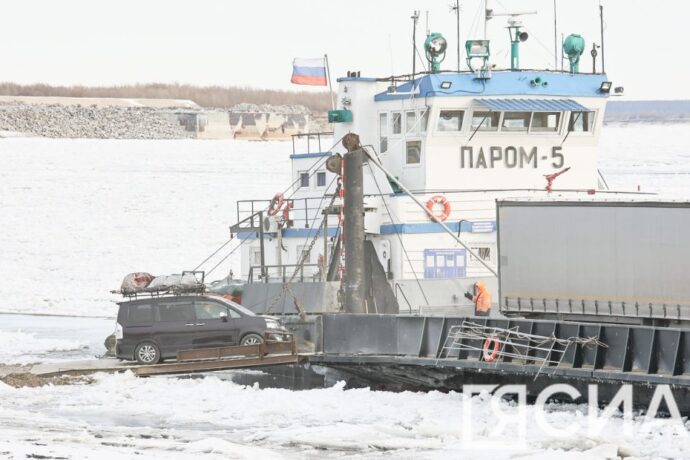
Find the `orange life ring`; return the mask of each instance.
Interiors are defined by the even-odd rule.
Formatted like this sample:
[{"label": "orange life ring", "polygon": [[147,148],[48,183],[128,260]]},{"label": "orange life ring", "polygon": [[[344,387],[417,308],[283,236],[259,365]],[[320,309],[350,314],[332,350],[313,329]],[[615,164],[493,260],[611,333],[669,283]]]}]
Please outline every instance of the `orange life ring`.
[{"label": "orange life ring", "polygon": [[268,213],[270,216],[274,216],[278,214],[282,207],[284,203],[284,197],[282,193],[276,193],[272,199],[269,205],[268,209]]},{"label": "orange life ring", "polygon": [[[448,200],[444,196],[440,195],[437,195],[432,197],[427,201],[426,206],[431,214],[430,216],[432,220],[445,221],[449,217],[451,210],[451,206]],[[439,204],[443,206],[443,212],[439,215],[435,215],[434,210],[436,204]]]},{"label": "orange life ring", "polygon": [[[485,340],[483,347],[483,355],[484,361],[488,362],[492,362],[498,357],[498,353],[500,348],[500,343],[497,337],[490,337]],[[491,349],[491,344],[493,341],[493,349]]]},{"label": "orange life ring", "polygon": [[292,200],[288,200],[283,211],[283,220],[288,221],[290,220],[290,210],[294,207],[294,203]]}]

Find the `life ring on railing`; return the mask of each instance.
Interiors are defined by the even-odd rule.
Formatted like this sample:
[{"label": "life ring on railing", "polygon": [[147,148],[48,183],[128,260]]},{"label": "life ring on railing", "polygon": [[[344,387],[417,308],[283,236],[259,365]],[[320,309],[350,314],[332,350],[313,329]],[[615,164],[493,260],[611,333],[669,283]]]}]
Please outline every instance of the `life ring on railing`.
[{"label": "life ring on railing", "polygon": [[272,199],[269,205],[268,209],[268,213],[270,216],[274,216],[278,214],[282,207],[284,203],[284,197],[282,193],[276,193]]},{"label": "life ring on railing", "polygon": [[285,207],[283,210],[282,217],[283,215],[283,220],[286,222],[290,221],[290,211],[294,206],[294,202],[291,200],[287,200]]},{"label": "life ring on railing", "polygon": [[[491,337],[486,339],[483,345],[483,357],[485,362],[491,362],[495,360],[498,356],[499,351],[500,347],[500,343],[497,337]],[[493,348],[491,347],[493,342]]]},{"label": "life ring on railing", "polygon": [[[426,204],[427,208],[431,214],[431,219],[434,220],[445,221],[449,216],[451,211],[451,207],[450,203],[444,196],[440,195],[436,195],[429,199]],[[443,207],[443,212],[439,215],[435,214],[434,209],[438,203]]]}]

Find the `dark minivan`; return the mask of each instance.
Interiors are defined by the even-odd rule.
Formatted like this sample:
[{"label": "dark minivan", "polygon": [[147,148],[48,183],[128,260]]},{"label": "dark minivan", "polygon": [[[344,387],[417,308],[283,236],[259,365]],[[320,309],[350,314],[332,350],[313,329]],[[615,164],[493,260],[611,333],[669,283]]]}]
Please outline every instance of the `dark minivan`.
[{"label": "dark minivan", "polygon": [[242,306],[221,297],[201,295],[171,296],[131,300],[119,303],[119,309],[115,334],[116,340],[116,356],[120,359],[137,361],[142,364],[154,364],[166,358],[175,358],[178,351],[201,348],[208,348],[235,345],[252,345],[262,343],[264,339],[275,340],[288,340],[289,336],[286,330],[277,319],[266,316],[259,316]]}]

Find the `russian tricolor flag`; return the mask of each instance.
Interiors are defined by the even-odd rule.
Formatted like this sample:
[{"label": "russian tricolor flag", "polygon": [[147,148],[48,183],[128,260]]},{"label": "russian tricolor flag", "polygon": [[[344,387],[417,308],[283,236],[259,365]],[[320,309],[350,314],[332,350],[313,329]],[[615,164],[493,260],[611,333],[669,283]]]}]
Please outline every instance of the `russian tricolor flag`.
[{"label": "russian tricolor flag", "polygon": [[293,72],[291,82],[295,84],[307,85],[324,86],[328,85],[327,80],[325,58],[315,58],[311,59],[307,58],[295,58],[293,61]]}]

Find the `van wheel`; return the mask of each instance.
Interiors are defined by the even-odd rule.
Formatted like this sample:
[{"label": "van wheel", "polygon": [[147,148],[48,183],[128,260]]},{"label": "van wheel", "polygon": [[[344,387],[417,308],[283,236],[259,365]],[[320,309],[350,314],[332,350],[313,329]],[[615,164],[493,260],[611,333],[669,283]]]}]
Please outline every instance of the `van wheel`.
[{"label": "van wheel", "polygon": [[135,358],[138,363],[147,365],[159,363],[160,359],[160,351],[157,345],[153,343],[149,342],[145,342],[138,345],[135,350]]},{"label": "van wheel", "polygon": [[241,341],[241,345],[258,345],[263,343],[264,339],[261,335],[253,333],[251,333],[244,336]]}]

